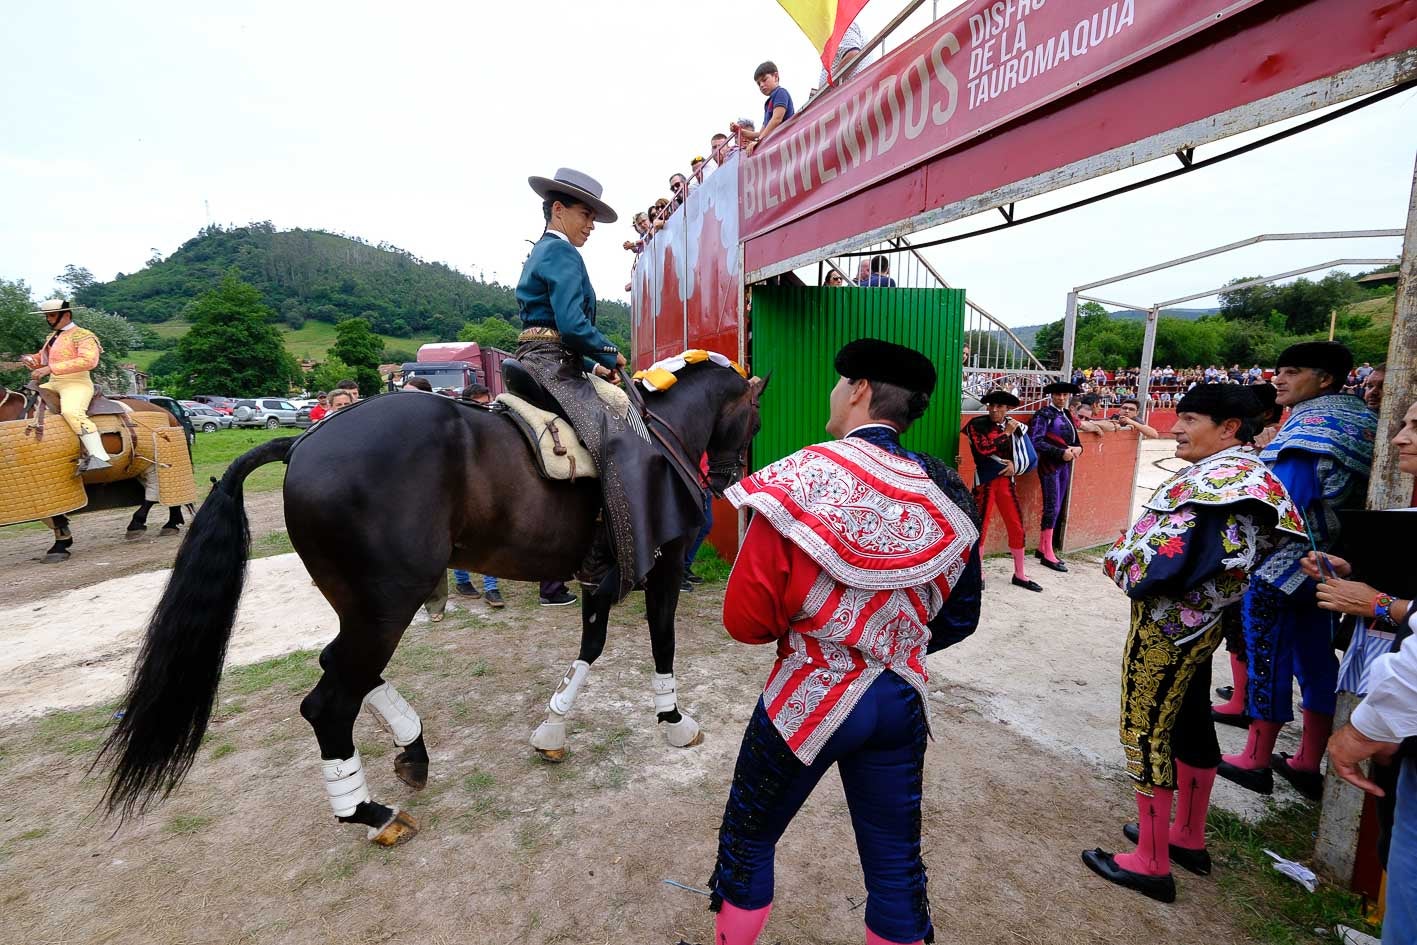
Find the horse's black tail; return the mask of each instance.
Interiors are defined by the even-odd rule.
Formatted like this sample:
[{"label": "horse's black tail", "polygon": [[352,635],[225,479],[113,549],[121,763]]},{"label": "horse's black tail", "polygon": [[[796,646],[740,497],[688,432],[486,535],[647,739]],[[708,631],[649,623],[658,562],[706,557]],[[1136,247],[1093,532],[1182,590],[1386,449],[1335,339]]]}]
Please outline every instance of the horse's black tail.
[{"label": "horse's black tail", "polygon": [[176,556],[172,574],[151,619],[117,722],[94,763],[96,767],[111,759],[113,765],[104,799],[107,809],[125,819],[167,796],[180,784],[190,768],[207,728],[245,577],[251,535],[243,504],[243,481],[256,467],[286,459],[295,437],[266,442],[235,459],[199,509]]}]

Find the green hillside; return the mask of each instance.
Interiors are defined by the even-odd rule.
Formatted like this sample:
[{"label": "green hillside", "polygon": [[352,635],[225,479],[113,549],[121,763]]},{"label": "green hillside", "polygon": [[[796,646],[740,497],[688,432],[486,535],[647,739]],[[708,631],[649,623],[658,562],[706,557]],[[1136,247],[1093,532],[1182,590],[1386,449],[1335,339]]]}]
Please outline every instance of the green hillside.
[{"label": "green hillside", "polygon": [[[280,326],[285,347],[295,358],[321,362],[325,360],[328,350],[335,342],[335,327],[330,323],[309,321],[296,331],[285,324]],[[417,333],[407,337],[379,336],[384,342],[386,349],[416,353],[418,346],[440,340],[432,333]],[[183,320],[149,326],[158,336],[174,342],[189,330],[190,325]],[[132,350],[124,360],[145,371],[149,369],[154,361],[167,351],[157,349]]]},{"label": "green hillside", "polygon": [[[258,288],[263,300],[291,332],[289,349],[298,357],[322,354],[332,332],[307,337],[300,334],[313,324],[329,328],[345,318],[361,317],[396,347],[407,349],[427,340],[453,340],[464,324],[496,317],[514,320],[518,309],[512,287],[474,280],[440,262],[427,262],[400,248],[316,230],[277,231],[269,222],[235,228],[207,227],[165,259],[156,258],[138,273],[120,274],[109,283],[86,282],[75,287],[74,297],[83,305],[120,314],[134,322],[170,330],[178,328],[189,305],[201,294],[215,287],[223,274],[234,269],[242,280]],[[629,332],[629,308],[622,303],[601,301],[597,311],[606,334],[626,340]]]}]

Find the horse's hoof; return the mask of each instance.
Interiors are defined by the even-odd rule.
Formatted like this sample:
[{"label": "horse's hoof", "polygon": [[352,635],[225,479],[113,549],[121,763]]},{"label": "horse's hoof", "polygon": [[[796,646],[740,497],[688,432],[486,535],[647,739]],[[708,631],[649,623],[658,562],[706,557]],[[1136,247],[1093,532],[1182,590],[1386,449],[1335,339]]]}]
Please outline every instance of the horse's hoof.
[{"label": "horse's hoof", "polygon": [[542,759],[549,763],[558,764],[565,760],[566,754],[565,748],[557,749],[548,749],[536,748],[535,750]]},{"label": "horse's hoof", "polygon": [[696,747],[704,742],[704,736],[697,722],[692,718],[681,712],[679,722],[659,722],[667,743],[673,747],[684,748]]},{"label": "horse's hoof", "polygon": [[172,537],[180,534],[180,529],[176,527],[164,527],[159,532],[159,536],[164,537]]},{"label": "horse's hoof", "polygon": [[142,527],[130,528],[125,533],[125,539],[131,541],[141,539],[146,534],[146,529]]},{"label": "horse's hoof", "polygon": [[410,840],[418,834],[419,829],[415,821],[405,812],[396,810],[395,814],[388,823],[378,830],[370,829],[370,838],[374,844],[387,848],[400,845]]},{"label": "horse's hoof", "polygon": [[430,622],[437,623],[443,621],[445,614],[442,612],[436,612],[429,615]]},{"label": "horse's hoof", "polygon": [[395,773],[398,779],[414,790],[422,790],[427,786],[429,767],[429,762],[413,762],[396,759],[394,766]]},{"label": "horse's hoof", "polygon": [[47,553],[39,560],[45,564],[60,563],[66,561],[71,557],[71,553],[66,552]]}]

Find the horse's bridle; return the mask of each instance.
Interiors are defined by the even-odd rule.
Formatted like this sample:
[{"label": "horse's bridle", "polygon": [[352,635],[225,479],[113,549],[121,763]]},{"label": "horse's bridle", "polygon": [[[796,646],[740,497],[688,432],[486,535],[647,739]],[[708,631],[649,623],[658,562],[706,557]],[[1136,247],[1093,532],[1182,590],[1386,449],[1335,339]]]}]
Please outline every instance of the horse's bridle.
[{"label": "horse's bridle", "polygon": [[[632,380],[626,386],[630,391],[633,404],[640,412],[650,432],[664,447],[671,459],[679,468],[680,473],[690,482],[702,485],[698,465],[689,455],[689,451],[674,427],[653,411]],[[740,479],[746,460],[748,444],[744,443],[733,459],[710,459],[708,465],[708,489],[716,498],[723,498],[724,491]],[[727,480],[721,489],[714,484],[719,476]],[[757,408],[757,399],[753,398],[751,405]],[[668,438],[660,431],[667,431]]]}]

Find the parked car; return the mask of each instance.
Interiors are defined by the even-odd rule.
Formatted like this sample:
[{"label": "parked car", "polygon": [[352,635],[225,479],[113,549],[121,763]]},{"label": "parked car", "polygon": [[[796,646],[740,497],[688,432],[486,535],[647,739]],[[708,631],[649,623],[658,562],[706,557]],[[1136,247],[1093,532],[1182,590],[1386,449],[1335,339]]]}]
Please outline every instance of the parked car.
[{"label": "parked car", "polygon": [[166,410],[176,418],[184,429],[188,446],[190,450],[195,441],[195,430],[192,419],[184,408],[176,399],[164,395],[148,393],[149,394],[123,395],[128,398],[148,401]]},{"label": "parked car", "polygon": [[288,400],[283,398],[258,398],[237,400],[232,415],[236,427],[264,427],[274,429],[284,426],[295,426],[299,410]]},{"label": "parked car", "polygon": [[237,403],[235,398],[213,395],[195,395],[191,400],[210,407],[220,413],[227,415],[231,415]]},{"label": "parked car", "polygon": [[310,418],[313,406],[302,406],[298,412],[295,425],[302,429],[307,429],[313,425]]},{"label": "parked car", "polygon": [[234,417],[224,414],[211,407],[199,403],[190,405],[183,403],[184,406],[194,428],[203,432],[214,432],[219,429],[229,429],[234,424]]}]

